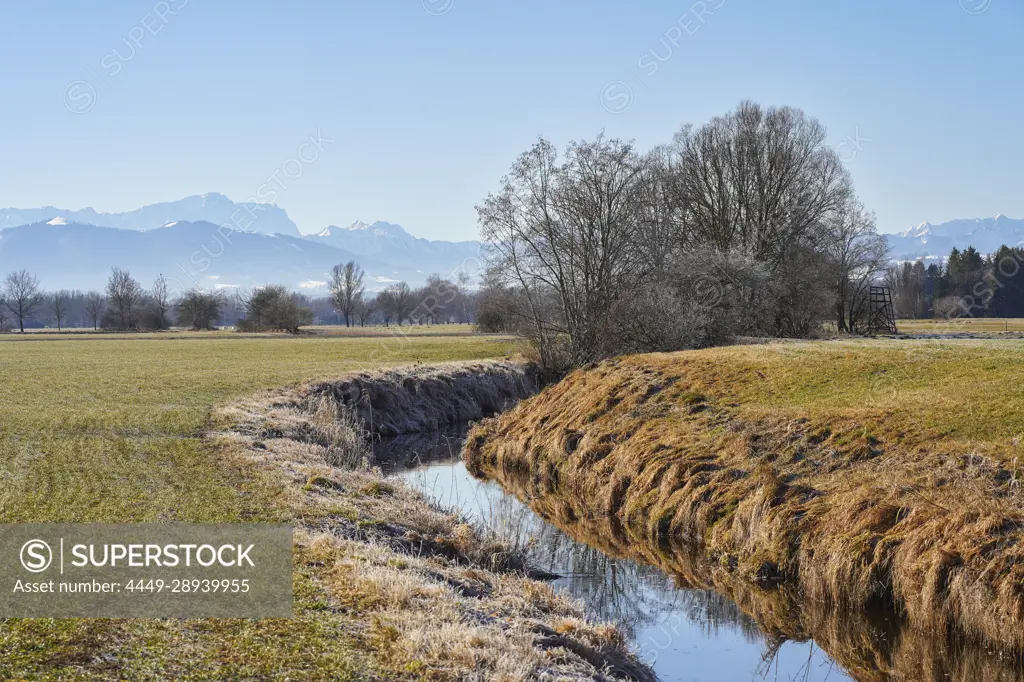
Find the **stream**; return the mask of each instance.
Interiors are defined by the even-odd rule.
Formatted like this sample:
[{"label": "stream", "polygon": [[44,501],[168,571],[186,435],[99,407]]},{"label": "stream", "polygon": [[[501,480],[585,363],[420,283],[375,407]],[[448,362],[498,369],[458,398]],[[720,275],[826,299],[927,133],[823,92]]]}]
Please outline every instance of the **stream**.
[{"label": "stream", "polygon": [[469,474],[460,458],[465,431],[429,436],[402,437],[377,444],[377,462],[386,475],[399,478],[442,507],[456,511],[509,544],[527,552],[532,566],[561,576],[552,582],[554,588],[582,602],[589,616],[616,624],[628,638],[636,654],[666,682],[737,680],[799,680],[805,682],[849,680],[1024,680],[1020,663],[978,647],[908,635],[890,621],[865,621],[859,614],[846,618],[834,613],[805,619],[832,645],[828,649],[843,659],[843,666],[805,633],[795,639],[763,627],[729,598],[711,590],[688,587],[681,576],[676,578],[654,567],[611,556],[574,539],[544,519],[495,482],[479,481]]}]

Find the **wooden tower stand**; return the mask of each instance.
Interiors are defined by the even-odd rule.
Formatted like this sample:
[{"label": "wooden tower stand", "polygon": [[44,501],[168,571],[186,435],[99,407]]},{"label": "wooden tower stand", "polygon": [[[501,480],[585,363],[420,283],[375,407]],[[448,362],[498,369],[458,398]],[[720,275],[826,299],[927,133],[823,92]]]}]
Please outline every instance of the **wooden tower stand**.
[{"label": "wooden tower stand", "polygon": [[869,293],[869,311],[868,332],[873,333],[882,332],[896,334],[897,330],[890,289],[888,286],[870,286]]}]

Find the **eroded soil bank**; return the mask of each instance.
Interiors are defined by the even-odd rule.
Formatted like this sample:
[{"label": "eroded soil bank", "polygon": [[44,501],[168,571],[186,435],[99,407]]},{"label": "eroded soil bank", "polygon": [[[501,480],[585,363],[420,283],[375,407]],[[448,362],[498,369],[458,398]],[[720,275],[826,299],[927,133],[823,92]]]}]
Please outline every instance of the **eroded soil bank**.
[{"label": "eroded soil bank", "polygon": [[539,389],[538,371],[531,363],[488,362],[450,363],[445,365],[417,366],[360,373],[312,385],[307,390],[309,398],[329,397],[355,415],[360,423],[374,435],[385,437],[408,434],[436,432],[498,413],[520,400],[534,395]]},{"label": "eroded soil bank", "polygon": [[[759,621],[788,637],[813,636],[853,670],[863,667],[851,653],[879,650],[843,640],[843,622],[827,615],[889,611],[912,632],[962,636],[1019,652],[1024,644],[1024,513],[1015,470],[995,455],[999,443],[958,440],[942,419],[923,420],[911,405],[890,405],[889,388],[843,402],[807,399],[810,381],[826,396],[839,362],[871,374],[886,360],[857,358],[864,348],[805,344],[797,352],[787,348],[729,349],[617,359],[578,371],[517,408],[472,430],[463,455],[475,475],[494,478],[568,531],[611,552],[636,557],[730,596]],[[907,646],[886,657],[898,662],[928,639],[906,635]],[[924,348],[918,362],[958,360]],[[982,347],[969,362],[993,360]],[[947,409],[940,399],[932,399],[932,408]],[[801,602],[826,608],[799,609]]]},{"label": "eroded soil bank", "polygon": [[612,627],[586,620],[577,604],[555,593],[546,583],[531,579],[520,557],[455,516],[431,505],[422,496],[368,468],[343,468],[337,464],[365,463],[370,455],[369,428],[378,433],[403,433],[445,424],[447,420],[490,413],[536,390],[528,367],[511,363],[461,363],[368,373],[262,395],[220,410],[214,418],[222,430],[210,436],[279,487],[278,501],[283,518],[295,524],[296,597],[305,617],[341,631],[372,661],[367,677],[504,680],[549,679],[586,680],[651,680],[651,673],[630,655],[620,633]]}]

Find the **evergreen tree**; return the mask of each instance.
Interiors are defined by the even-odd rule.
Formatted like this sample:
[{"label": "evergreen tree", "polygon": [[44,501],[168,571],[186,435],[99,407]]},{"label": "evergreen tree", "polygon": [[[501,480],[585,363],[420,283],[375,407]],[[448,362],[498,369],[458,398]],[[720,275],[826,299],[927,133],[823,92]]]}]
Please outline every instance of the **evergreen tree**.
[{"label": "evergreen tree", "polygon": [[1024,317],[1024,257],[1024,249],[1008,247],[1004,245],[992,256],[989,275],[986,279],[987,287],[992,292],[988,307],[989,315],[996,317]]}]

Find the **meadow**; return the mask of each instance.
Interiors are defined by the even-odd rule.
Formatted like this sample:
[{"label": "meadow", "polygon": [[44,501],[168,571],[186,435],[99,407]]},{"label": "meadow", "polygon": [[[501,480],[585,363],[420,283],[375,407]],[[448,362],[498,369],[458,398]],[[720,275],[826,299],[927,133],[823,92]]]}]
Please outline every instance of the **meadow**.
[{"label": "meadow", "polygon": [[960,318],[952,320],[935,319],[897,320],[897,327],[901,333],[912,334],[979,332],[993,333],[1006,332],[1024,332],[1024,319],[1016,318]]},{"label": "meadow", "polygon": [[[580,371],[482,429],[468,453],[471,469],[502,479],[505,471],[545,469],[563,482],[557,499],[505,477],[507,487],[581,518],[622,518],[631,545],[662,555],[665,545],[698,536],[736,580],[795,580],[813,597],[860,606],[880,599],[896,601],[917,626],[956,628],[995,643],[1018,646],[1011,552],[993,555],[991,547],[1014,547],[1019,516],[1020,452],[1024,423],[1024,341],[981,339],[788,342],[619,358]],[[296,337],[218,332],[123,334],[45,332],[0,335],[0,522],[299,521],[308,528],[341,521],[365,533],[389,524],[476,547],[458,521],[424,509],[416,498],[358,474],[335,471],[284,438],[267,468],[225,439],[225,408],[271,389],[277,397],[311,382],[386,366],[503,358],[521,351],[520,341],[453,326],[395,330],[328,328]],[[545,659],[523,638],[514,647],[505,632],[465,630],[484,607],[501,610],[513,633],[543,613],[573,623],[571,632],[593,633],[566,604],[556,603],[534,584],[493,573],[491,601],[456,599],[436,583],[437,563],[346,540],[331,544],[304,529],[296,543],[295,618],[288,620],[7,620],[0,623],[0,678],[214,679],[219,678],[365,679],[377,676],[446,679],[438,670],[456,654],[469,669],[484,659],[540,666]],[[981,616],[970,608],[980,574],[1005,596]],[[449,584],[482,580],[487,572],[468,567],[441,575]],[[718,572],[707,584],[727,594],[738,588]],[[797,550],[801,545],[835,561],[817,565]],[[434,661],[429,670],[415,664],[424,657]],[[947,620],[933,620],[936,602]]]},{"label": "meadow", "polygon": [[214,406],[255,391],[391,364],[440,362],[500,357],[513,351],[513,341],[504,337],[432,334],[415,337],[394,337],[386,333],[357,338],[272,336],[237,338],[223,332],[140,335],[104,335],[47,337],[11,335],[0,337],[0,459],[5,483],[0,498],[0,517],[4,522],[59,521],[142,521],[175,520],[194,522],[234,521],[260,515],[262,509],[239,494],[230,477],[205,450],[201,436]]},{"label": "meadow", "polygon": [[[225,332],[122,335],[84,333],[0,335],[0,522],[132,522],[155,521],[218,522],[279,520],[288,514],[278,501],[279,489],[246,463],[226,456],[205,435],[216,407],[259,391],[386,365],[498,358],[515,351],[516,342],[508,337],[473,335],[466,326],[408,330],[421,335],[394,336],[390,330],[363,330],[363,337],[341,329],[300,337],[237,335]],[[0,627],[0,678],[166,677],[170,666],[188,661],[190,668],[175,675],[195,677],[283,675],[311,678],[347,678],[364,669],[344,616],[325,618],[311,615],[324,604],[299,571],[296,578],[297,619],[290,621],[223,621],[7,620]]]}]

